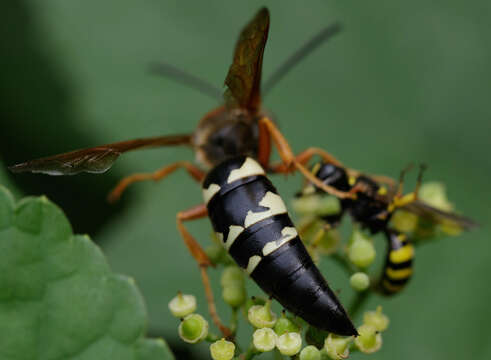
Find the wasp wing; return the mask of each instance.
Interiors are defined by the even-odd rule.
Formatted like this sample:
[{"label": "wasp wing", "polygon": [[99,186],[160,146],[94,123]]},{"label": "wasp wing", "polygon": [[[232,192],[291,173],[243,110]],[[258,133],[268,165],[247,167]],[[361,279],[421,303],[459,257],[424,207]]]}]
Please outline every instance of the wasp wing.
[{"label": "wasp wing", "polygon": [[132,150],[156,147],[178,145],[191,145],[191,135],[173,135],[171,136],[165,136],[132,140],[120,142],[83,149],[61,154],[20,163],[8,168],[14,173],[24,172],[41,173],[51,175],[74,175],[82,172],[93,173],[102,173],[108,170],[122,153]]},{"label": "wasp wing", "polygon": [[[442,224],[451,224],[463,230],[469,230],[479,226],[476,222],[469,218],[456,213],[438,209],[421,200],[416,200],[402,207],[405,210],[415,214],[433,223]],[[397,182],[392,178],[382,175],[369,175],[370,178],[377,182],[380,186],[384,186],[388,192],[384,195],[378,195],[378,200],[385,202],[388,204],[391,202],[397,191]]]},{"label": "wasp wing", "polygon": [[227,105],[232,106],[239,106],[254,111],[258,109],[260,105],[260,91],[261,75],[263,56],[268,34],[270,18],[269,12],[266,8],[262,8],[251,21],[242,31],[235,48],[233,61],[225,80],[225,84],[228,88],[225,94],[225,100]]},{"label": "wasp wing", "polygon": [[469,230],[478,227],[478,224],[470,218],[451,212],[444,211],[436,208],[420,200],[417,200],[403,207],[403,209],[413,213],[432,222],[436,223],[451,224],[456,226],[464,230]]}]

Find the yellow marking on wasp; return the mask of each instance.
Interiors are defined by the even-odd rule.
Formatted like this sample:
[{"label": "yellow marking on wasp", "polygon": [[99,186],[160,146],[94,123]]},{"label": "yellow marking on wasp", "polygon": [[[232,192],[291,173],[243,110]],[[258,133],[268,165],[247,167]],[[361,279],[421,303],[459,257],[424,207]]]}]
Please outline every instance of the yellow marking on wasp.
[{"label": "yellow marking on wasp", "polygon": [[386,280],[384,280],[382,285],[384,286],[382,287],[390,292],[397,292],[401,290],[405,285],[406,284],[396,285],[392,284],[388,281]]},{"label": "yellow marking on wasp", "polygon": [[411,267],[403,269],[393,269],[389,267],[388,267],[385,272],[388,278],[395,280],[400,280],[409,278],[412,274],[413,273],[413,269]]},{"label": "yellow marking on wasp", "polygon": [[397,208],[403,207],[415,201],[416,199],[416,193],[412,192],[400,197],[395,196],[391,203],[390,205],[389,203],[388,210],[390,212],[392,212]]},{"label": "yellow marking on wasp", "polygon": [[266,256],[271,253],[275,251],[283,245],[295,238],[298,234],[295,228],[293,227],[284,227],[281,232],[282,236],[279,239],[266,243],[262,251],[264,256]]},{"label": "yellow marking on wasp", "polygon": [[264,211],[255,213],[251,210],[249,210],[244,221],[244,225],[246,228],[264,219],[280,214],[287,213],[286,207],[283,201],[279,195],[272,192],[268,191],[263,198],[258,204],[269,209]]},{"label": "yellow marking on wasp", "polygon": [[214,183],[210,184],[208,188],[203,188],[203,196],[205,204],[207,205],[208,203],[215,194],[220,190],[220,186],[217,184]]},{"label": "yellow marking on wasp", "polygon": [[320,169],[321,167],[321,163],[316,163],[313,167],[311,172],[312,172],[313,175],[316,175]]},{"label": "yellow marking on wasp", "polygon": [[404,242],[405,241],[407,237],[406,234],[402,233],[401,233],[397,235],[398,239],[402,242]]},{"label": "yellow marking on wasp", "polygon": [[[224,244],[224,245],[227,250],[228,251],[238,236],[242,233],[244,229],[242,226],[236,225],[230,225],[229,228],[229,232],[227,238],[227,239]],[[223,234],[222,237],[223,239]]]},{"label": "yellow marking on wasp", "polygon": [[388,191],[386,187],[385,186],[381,186],[378,190],[378,194],[382,196],[386,195]]},{"label": "yellow marking on wasp", "polygon": [[255,175],[264,175],[265,173],[263,168],[256,161],[251,158],[247,157],[246,159],[240,168],[231,171],[227,180],[227,183],[231,183],[236,180]]},{"label": "yellow marking on wasp", "polygon": [[249,275],[251,274],[258,265],[260,262],[262,258],[258,255],[254,255],[249,258],[248,264],[246,270]]},{"label": "yellow marking on wasp", "polygon": [[389,257],[390,262],[398,264],[409,260],[413,259],[414,255],[414,248],[412,244],[407,244],[402,247],[396,250],[390,252]]},{"label": "yellow marking on wasp", "polygon": [[349,176],[348,181],[349,185],[352,186],[356,183],[356,177],[353,176]]}]

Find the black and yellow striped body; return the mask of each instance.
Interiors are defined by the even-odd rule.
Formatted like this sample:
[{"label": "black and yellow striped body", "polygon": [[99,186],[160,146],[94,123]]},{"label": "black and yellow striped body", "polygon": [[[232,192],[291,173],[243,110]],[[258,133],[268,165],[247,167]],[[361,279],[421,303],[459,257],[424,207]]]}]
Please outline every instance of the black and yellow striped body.
[{"label": "black and yellow striped body", "polygon": [[381,283],[381,288],[384,293],[389,294],[393,294],[399,292],[405,286],[412,276],[413,270],[414,248],[413,244],[409,242],[405,234],[400,233],[393,230],[386,230],[385,234],[388,240],[388,250]]},{"label": "black and yellow striped body", "polygon": [[251,158],[242,156],[227,160],[210,171],[203,183],[203,195],[214,230],[230,254],[240,267],[246,270],[256,283],[269,295],[273,297],[288,310],[302,318],[315,327],[341,335],[356,335],[356,330],[336,296],[331,290],[308,254],[288,214],[284,203],[258,163]]},{"label": "black and yellow striped body", "polygon": [[[380,283],[380,290],[387,295],[395,294],[402,290],[412,275],[412,264],[414,256],[414,246],[408,242],[405,235],[389,228],[389,222],[393,212],[388,212],[388,203],[378,199],[377,194],[381,192],[381,187],[369,177],[362,175],[349,179],[345,168],[325,163],[319,163],[313,167],[313,174],[323,182],[334,187],[339,190],[348,191],[353,187],[362,184],[365,190],[357,194],[357,198],[353,200],[342,200],[341,205],[341,211],[338,215],[322,218],[333,227],[337,226],[342,216],[348,211],[353,220],[374,234],[384,231],[387,241],[386,260]],[[315,191],[321,192],[320,188]]]}]

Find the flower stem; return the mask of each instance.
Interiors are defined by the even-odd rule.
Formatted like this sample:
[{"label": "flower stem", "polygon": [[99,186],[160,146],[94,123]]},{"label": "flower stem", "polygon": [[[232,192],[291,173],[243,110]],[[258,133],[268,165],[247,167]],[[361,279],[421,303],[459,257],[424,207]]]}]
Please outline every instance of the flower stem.
[{"label": "flower stem", "polygon": [[353,318],[355,318],[357,313],[362,306],[369,298],[372,293],[369,290],[361,292],[357,292],[354,299],[349,307],[349,315]]},{"label": "flower stem", "polygon": [[241,360],[249,360],[254,358],[258,353],[256,349],[254,348],[253,344],[251,344],[248,349],[245,353],[240,355],[239,358]]},{"label": "flower stem", "polygon": [[352,275],[351,274],[356,271],[352,267],[348,262],[345,256],[342,256],[342,255],[338,253],[335,253],[331,255],[331,259],[332,259],[342,267],[348,275]]}]

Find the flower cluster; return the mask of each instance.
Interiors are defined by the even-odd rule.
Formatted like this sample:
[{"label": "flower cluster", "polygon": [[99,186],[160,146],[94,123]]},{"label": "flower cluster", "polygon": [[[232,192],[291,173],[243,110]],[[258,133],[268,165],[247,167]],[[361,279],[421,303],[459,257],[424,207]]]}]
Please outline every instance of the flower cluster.
[{"label": "flower cluster", "polygon": [[[208,256],[214,265],[222,267],[220,281],[223,301],[230,307],[232,314],[230,326],[231,334],[222,337],[211,332],[207,321],[202,315],[195,313],[197,306],[195,296],[178,293],[169,303],[169,308],[173,315],[181,320],[177,330],[182,341],[192,344],[207,340],[210,344],[209,349],[211,358],[215,360],[250,359],[262,353],[272,352],[302,360],[345,359],[353,352],[369,354],[379,351],[382,346],[382,335],[389,325],[389,318],[382,311],[382,307],[378,306],[374,311],[364,311],[361,323],[357,326],[358,336],[344,337],[322,331],[310,326],[300,318],[290,316],[284,311],[279,315],[273,311],[272,300],[259,297],[248,297],[245,285],[246,278],[243,270],[236,266],[218,239],[214,238],[214,242],[206,250]],[[334,215],[340,211],[340,201],[332,196],[314,196],[297,198],[294,203],[295,210],[301,215],[299,231],[307,249],[316,263],[328,257],[337,262],[347,273],[350,285],[353,290],[351,306],[346,309],[353,321],[369,296],[380,291],[381,278],[373,275],[377,252],[371,235],[357,226],[354,227],[347,242],[343,244],[339,230],[328,227],[322,219],[326,216]],[[401,233],[408,234],[414,243],[443,234],[456,234],[461,230],[450,222],[429,222],[408,211],[396,210],[391,219],[390,227]],[[433,206],[446,211],[453,210],[453,206],[447,199],[444,186],[438,183],[423,184],[420,190],[420,198]],[[243,351],[236,339],[237,327],[241,315],[252,328],[250,345]]]}]

